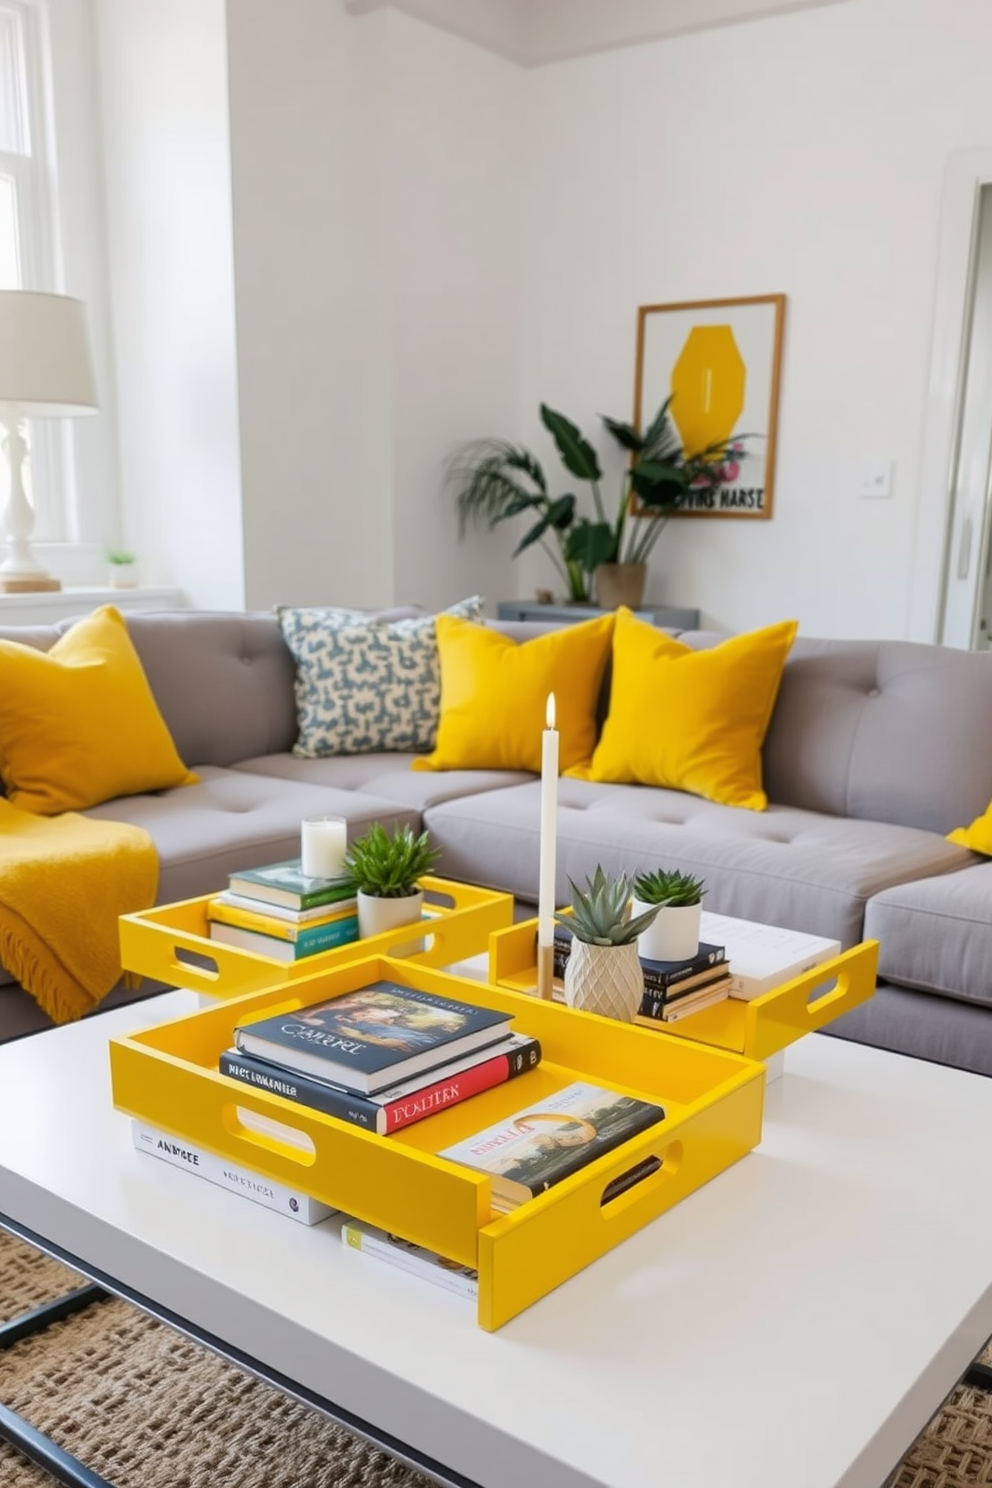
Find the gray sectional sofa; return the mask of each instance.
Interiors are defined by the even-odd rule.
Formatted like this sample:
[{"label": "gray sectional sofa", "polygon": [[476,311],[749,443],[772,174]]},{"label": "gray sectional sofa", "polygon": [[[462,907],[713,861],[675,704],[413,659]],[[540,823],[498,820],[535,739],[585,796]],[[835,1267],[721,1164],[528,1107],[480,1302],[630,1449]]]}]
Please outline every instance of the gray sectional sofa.
[{"label": "gray sectional sofa", "polygon": [[[709,909],[839,938],[847,946],[867,936],[880,940],[880,984],[874,999],[830,1026],[835,1034],[992,1075],[992,862],[944,839],[985,810],[992,796],[992,656],[908,642],[828,641],[798,638],[787,663],[762,757],[769,808],[764,814],[717,805],[677,791],[565,779],[560,782],[558,893],[565,900],[568,876],[581,880],[600,862],[614,870],[666,864],[704,876]],[[197,786],[106,802],[86,814],[134,823],[149,830],[160,856],[160,903],[220,889],[229,871],[295,854],[302,816],[324,812],[346,816],[352,836],[376,819],[428,826],[443,854],[438,872],[511,892],[529,904],[537,895],[539,784],[532,775],[493,771],[413,772],[408,755],[369,754],[320,759],[295,758],[294,664],[273,615],[182,611],[131,616],[127,625],[178,751],[202,778]],[[10,980],[0,987],[0,1040],[47,1025],[32,1000]],[[1,630],[0,635],[48,648],[71,621],[51,628]],[[521,640],[548,627],[506,622],[497,628]],[[712,633],[682,632],[679,639],[702,648],[725,638]]]}]

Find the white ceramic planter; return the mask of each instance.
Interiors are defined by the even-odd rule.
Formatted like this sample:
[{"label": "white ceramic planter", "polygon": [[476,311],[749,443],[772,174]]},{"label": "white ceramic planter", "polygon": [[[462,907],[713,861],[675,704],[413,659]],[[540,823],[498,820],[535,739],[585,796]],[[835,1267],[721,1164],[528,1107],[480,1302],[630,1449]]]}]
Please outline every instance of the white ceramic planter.
[{"label": "white ceramic planter", "polygon": [[128,564],[108,564],[108,586],[115,589],[135,588],[138,584],[137,564],[132,563]]},{"label": "white ceramic planter", "polygon": [[[693,957],[698,952],[702,903],[689,906],[666,906],[661,908],[652,923],[637,938],[639,954],[648,960],[684,960]],[[649,910],[652,906],[634,897],[632,904],[631,918]]]},{"label": "white ceramic planter", "polygon": [[643,996],[644,984],[636,942],[617,946],[597,946],[573,938],[564,976],[564,992],[567,1005],[630,1023],[639,1010]]},{"label": "white ceramic planter", "polygon": [[[363,939],[410,924],[419,924],[423,909],[423,891],[410,896],[393,898],[381,898],[357,891],[357,906],[359,938]],[[406,946],[395,948],[398,953],[412,954],[423,948],[422,943],[413,945],[413,950]]]}]

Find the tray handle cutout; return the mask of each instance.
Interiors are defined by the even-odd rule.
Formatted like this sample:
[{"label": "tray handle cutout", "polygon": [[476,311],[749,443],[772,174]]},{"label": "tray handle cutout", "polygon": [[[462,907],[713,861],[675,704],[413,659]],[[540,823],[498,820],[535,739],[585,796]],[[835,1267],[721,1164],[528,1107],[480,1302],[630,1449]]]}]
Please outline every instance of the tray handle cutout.
[{"label": "tray handle cutout", "polygon": [[220,968],[215,957],[178,945],[173,945],[172,949],[173,967],[178,970],[192,970],[216,982],[220,974]]},{"label": "tray handle cutout", "polygon": [[233,1137],[264,1150],[273,1152],[307,1167],[312,1166],[316,1159],[316,1150],[313,1140],[308,1134],[285,1123],[234,1103],[225,1103],[221,1115],[224,1126]]},{"label": "tray handle cutout", "polygon": [[608,1220],[643,1199],[652,1200],[661,1187],[675,1178],[681,1163],[683,1148],[681,1141],[672,1141],[659,1151],[649,1153],[609,1179],[602,1191],[599,1201],[601,1216]]}]

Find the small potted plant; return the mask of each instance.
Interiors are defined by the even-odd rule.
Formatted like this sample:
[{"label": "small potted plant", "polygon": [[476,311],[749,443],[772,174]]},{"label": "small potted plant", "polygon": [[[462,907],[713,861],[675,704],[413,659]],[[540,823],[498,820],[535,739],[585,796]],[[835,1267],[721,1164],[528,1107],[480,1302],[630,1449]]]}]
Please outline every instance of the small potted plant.
[{"label": "small potted plant", "polygon": [[440,855],[440,850],[431,847],[428,831],[416,836],[409,825],[395,826],[391,833],[377,821],[349,847],[344,859],[344,872],[352,878],[356,886],[359,937],[363,938],[421,920],[423,905],[423,893],[419,884],[420,877],[428,872]]},{"label": "small potted plant", "polygon": [[568,915],[556,914],[555,919],[571,930],[573,939],[563,978],[566,1004],[629,1022],[640,1009],[644,988],[636,937],[653,921],[659,909],[652,907],[635,916],[631,911],[631,884],[626,875],[608,876],[599,864],[583,890],[570,879],[572,912]]},{"label": "small potted plant", "polygon": [[639,940],[639,954],[646,959],[669,961],[688,959],[697,953],[699,941],[702,899],[705,892],[704,881],[686,872],[659,868],[635,875],[633,886],[633,913],[639,914],[654,906],[657,913],[651,925],[645,929]]},{"label": "small potted plant", "polygon": [[112,550],[107,553],[109,587],[114,588],[129,588],[137,586],[137,562],[135,554],[122,550]]}]

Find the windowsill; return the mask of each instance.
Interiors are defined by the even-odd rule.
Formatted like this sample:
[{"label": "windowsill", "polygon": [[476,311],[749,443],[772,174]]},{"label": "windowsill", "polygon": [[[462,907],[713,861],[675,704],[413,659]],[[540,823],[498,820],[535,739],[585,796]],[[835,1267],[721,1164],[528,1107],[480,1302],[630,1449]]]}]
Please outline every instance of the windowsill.
[{"label": "windowsill", "polygon": [[66,587],[61,590],[30,593],[0,593],[0,624],[48,624],[63,618],[85,615],[101,605],[111,604],[123,611],[153,610],[187,608],[188,602],[182,590],[170,587],[113,588],[104,585]]}]

